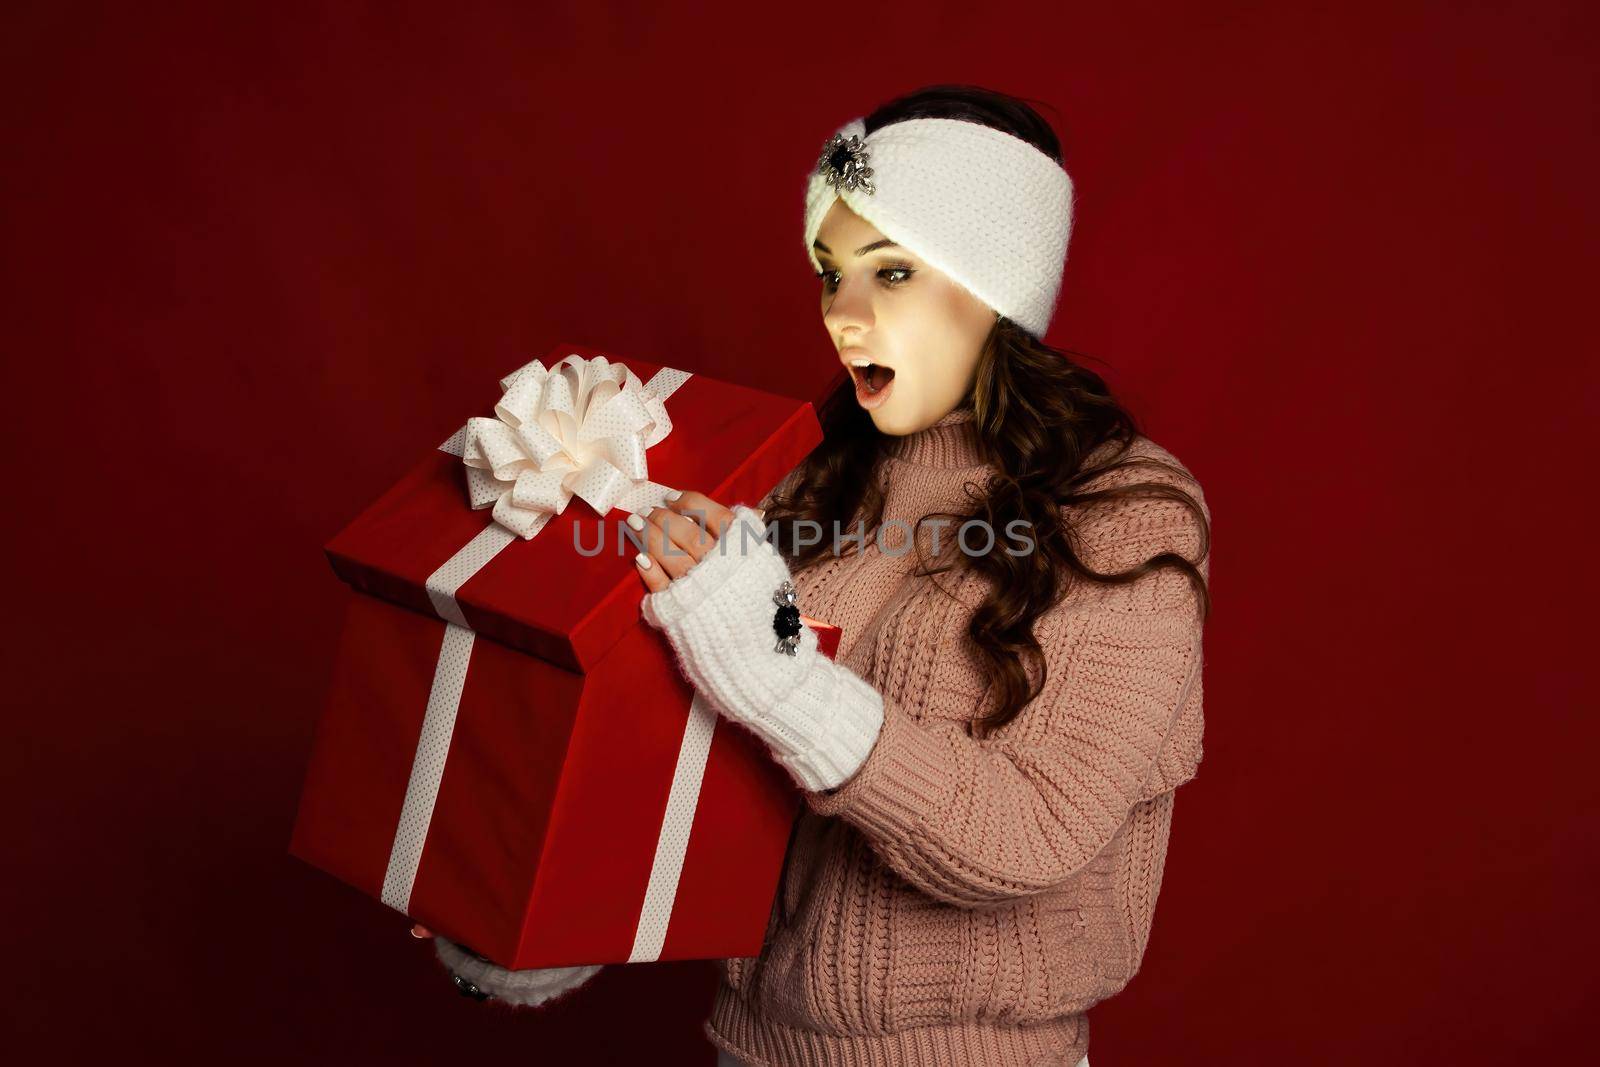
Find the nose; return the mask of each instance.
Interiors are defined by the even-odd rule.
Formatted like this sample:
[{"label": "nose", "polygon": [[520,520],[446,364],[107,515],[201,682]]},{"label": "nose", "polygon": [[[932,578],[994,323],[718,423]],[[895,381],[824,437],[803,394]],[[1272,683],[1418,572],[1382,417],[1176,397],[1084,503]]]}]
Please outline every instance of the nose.
[{"label": "nose", "polygon": [[833,294],[826,294],[827,303],[823,313],[824,323],[830,334],[837,338],[843,336],[847,330],[864,331],[869,330],[873,324],[872,292],[870,286],[870,278],[862,276],[854,278],[843,278]]}]

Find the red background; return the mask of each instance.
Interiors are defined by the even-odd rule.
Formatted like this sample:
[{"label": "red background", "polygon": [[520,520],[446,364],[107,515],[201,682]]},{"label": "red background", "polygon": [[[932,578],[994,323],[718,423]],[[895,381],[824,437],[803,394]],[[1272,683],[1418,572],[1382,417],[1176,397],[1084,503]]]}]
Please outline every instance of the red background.
[{"label": "red background", "polygon": [[1152,947],[1132,986],[1093,1012],[1093,1064],[1498,1063],[1590,1047],[1579,1010],[1595,1001],[1596,703],[1585,661],[1595,630],[1589,425],[1597,410],[1592,304],[1597,263],[1596,20],[1587,4],[1123,4],[1011,11],[945,4],[698,8],[691,14],[590,3],[540,7],[9,5],[0,37],[7,158],[3,171],[8,586],[5,972],[0,1031],[48,1045],[63,1061],[153,1047],[174,1060],[426,1063],[533,1053],[536,1062],[710,1063],[699,1029],[712,989],[708,964],[610,968],[586,990],[538,1015],[461,1000],[401,918],[288,857],[284,847],[333,648],[340,591],[319,546],[420,454],[494,399],[496,379],[561,337],[801,396],[834,366],[800,240],[802,178],[835,125],[921,83],[971,81],[1052,103],[1081,199],[1064,292],[1050,340],[1096,357],[1151,434],[1198,473],[1216,517],[1205,764],[1181,796]]}]

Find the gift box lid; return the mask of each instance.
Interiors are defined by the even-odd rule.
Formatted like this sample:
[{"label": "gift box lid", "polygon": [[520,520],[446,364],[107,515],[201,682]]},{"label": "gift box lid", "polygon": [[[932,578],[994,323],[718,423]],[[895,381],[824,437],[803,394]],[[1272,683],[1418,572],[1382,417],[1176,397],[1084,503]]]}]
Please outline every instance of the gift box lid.
[{"label": "gift box lid", "polygon": [[[622,521],[642,501],[655,501],[667,487],[697,490],[726,505],[755,504],[823,439],[813,404],[637,359],[616,359],[586,346],[564,344],[505,378],[495,418],[473,418],[437,450],[420,459],[402,478],[323,547],[336,574],[357,590],[453,622],[570,670],[587,672],[639,618],[638,605],[645,593],[633,561],[637,548]],[[603,516],[593,502],[617,501]]]}]

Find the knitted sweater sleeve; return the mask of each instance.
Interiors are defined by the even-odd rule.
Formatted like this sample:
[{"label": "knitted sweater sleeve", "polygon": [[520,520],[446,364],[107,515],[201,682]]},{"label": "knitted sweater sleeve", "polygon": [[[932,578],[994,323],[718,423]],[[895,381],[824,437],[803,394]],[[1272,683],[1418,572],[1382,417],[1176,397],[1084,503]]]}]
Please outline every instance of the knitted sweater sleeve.
[{"label": "knitted sweater sleeve", "polygon": [[[835,791],[807,791],[807,804],[820,814],[841,817],[859,829],[889,866],[930,896],[968,908],[1048,890],[1082,870],[1111,841],[1136,804],[1191,778],[1199,758],[1201,629],[1191,596],[1173,594],[1173,573],[1147,575],[1131,587],[1140,610],[1129,610],[1129,599],[1105,598],[1061,607],[1041,618],[1035,628],[1048,668],[1045,687],[1005,729],[985,740],[971,736],[962,722],[922,719],[893,698],[884,698],[882,726],[876,744],[854,775]],[[1140,541],[1160,541],[1160,531],[1142,528]]]}]

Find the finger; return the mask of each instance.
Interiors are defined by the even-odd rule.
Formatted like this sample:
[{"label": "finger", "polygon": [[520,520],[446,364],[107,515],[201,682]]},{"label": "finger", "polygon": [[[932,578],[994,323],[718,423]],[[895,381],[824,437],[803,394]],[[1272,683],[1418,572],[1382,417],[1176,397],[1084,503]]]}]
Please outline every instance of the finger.
[{"label": "finger", "polygon": [[650,512],[631,513],[626,520],[630,530],[628,536],[632,542],[642,545],[641,551],[635,558],[635,563],[643,578],[647,573],[658,578],[663,585],[685,572],[695,561],[675,544],[668,550],[669,536],[661,525],[650,518]]},{"label": "finger", "polygon": [[663,570],[651,553],[651,538],[653,533],[659,541],[662,533],[640,514],[634,513],[628,516],[626,521],[631,533],[627,535],[631,543],[637,543],[642,546],[634,558],[636,572],[651,593],[666,589],[672,577]]},{"label": "finger", "polygon": [[670,508],[661,508],[654,513],[654,519],[662,526],[677,547],[688,554],[696,562],[709,553],[716,545],[717,531],[708,525],[704,514],[697,509],[689,512],[676,511]]},{"label": "finger", "polygon": [[646,526],[643,532],[648,542],[648,549],[653,559],[670,578],[681,577],[714,547],[716,540],[691,518],[663,508],[653,508],[645,515]]},{"label": "finger", "polygon": [[660,592],[668,586],[671,579],[647,552],[641,551],[635,555],[635,568],[650,593]]},{"label": "finger", "polygon": [[420,924],[414,924],[411,930],[411,935],[416,938],[425,939],[435,936],[433,932]]},{"label": "finger", "polygon": [[685,489],[677,498],[668,501],[667,508],[677,513],[692,516],[717,538],[720,539],[733,517],[732,510],[700,492]]}]

